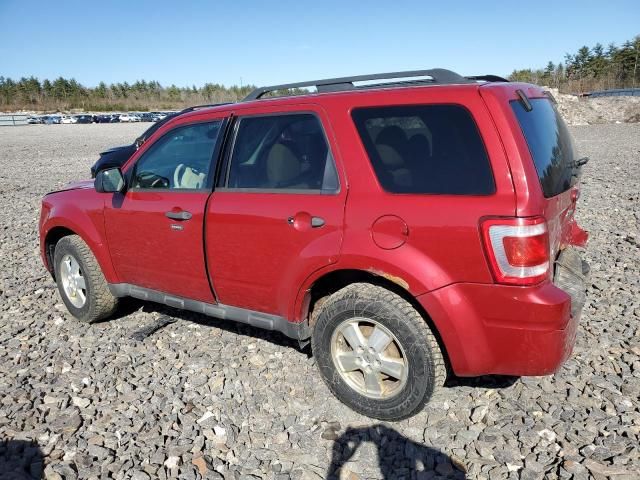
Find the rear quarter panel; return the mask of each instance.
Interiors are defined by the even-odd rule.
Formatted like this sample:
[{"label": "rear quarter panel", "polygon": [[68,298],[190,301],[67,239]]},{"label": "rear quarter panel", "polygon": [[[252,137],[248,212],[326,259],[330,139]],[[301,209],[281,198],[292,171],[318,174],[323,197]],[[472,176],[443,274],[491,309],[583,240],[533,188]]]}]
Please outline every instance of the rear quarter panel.
[{"label": "rear quarter panel", "polygon": [[[328,99],[324,105],[330,116],[340,150],[345,160],[349,191],[345,217],[345,235],[340,260],[333,268],[356,268],[385,276],[415,295],[427,292],[455,282],[469,282],[490,283],[492,278],[484,253],[479,231],[479,222],[483,216],[512,216],[515,212],[514,189],[504,150],[493,121],[475,86],[454,86],[398,89],[373,93],[351,94],[347,103],[338,95]],[[484,196],[391,194],[384,191],[379,183],[351,116],[352,109],[361,107],[406,104],[454,104],[464,106],[472,115],[480,132],[491,163],[496,186],[495,194]],[[392,249],[382,249],[373,241],[371,228],[374,222],[383,215],[394,215],[404,220],[408,228],[408,238],[402,246]]]}]

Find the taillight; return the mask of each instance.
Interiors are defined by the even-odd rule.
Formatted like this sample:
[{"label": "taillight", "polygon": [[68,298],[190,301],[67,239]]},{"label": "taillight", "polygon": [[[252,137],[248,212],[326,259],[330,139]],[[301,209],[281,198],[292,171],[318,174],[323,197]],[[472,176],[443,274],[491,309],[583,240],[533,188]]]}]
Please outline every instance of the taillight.
[{"label": "taillight", "polygon": [[541,216],[532,218],[493,218],[482,221],[481,227],[484,243],[494,276],[497,282],[516,285],[531,285],[536,284],[548,278],[550,271],[550,259],[549,236],[546,221]]}]

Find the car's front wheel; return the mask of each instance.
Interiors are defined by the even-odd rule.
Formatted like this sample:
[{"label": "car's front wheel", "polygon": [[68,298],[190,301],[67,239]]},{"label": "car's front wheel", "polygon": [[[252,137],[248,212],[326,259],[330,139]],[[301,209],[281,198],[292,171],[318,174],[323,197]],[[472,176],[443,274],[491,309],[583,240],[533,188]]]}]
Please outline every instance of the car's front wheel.
[{"label": "car's front wheel", "polygon": [[54,260],[55,276],[59,292],[69,312],[75,317],[84,322],[91,323],[108,317],[114,313],[117,307],[118,300],[110,291],[105,278],[93,254],[87,244],[78,235],[70,235],[60,239],[55,248]]},{"label": "car's front wheel", "polygon": [[399,420],[417,414],[430,398],[435,388],[443,385],[446,374],[444,360],[436,339],[426,322],[411,304],[398,295],[384,288],[364,283],[349,285],[332,295],[322,304],[313,329],[312,348],[322,378],[337,398],[354,410],[370,417],[386,420]]}]

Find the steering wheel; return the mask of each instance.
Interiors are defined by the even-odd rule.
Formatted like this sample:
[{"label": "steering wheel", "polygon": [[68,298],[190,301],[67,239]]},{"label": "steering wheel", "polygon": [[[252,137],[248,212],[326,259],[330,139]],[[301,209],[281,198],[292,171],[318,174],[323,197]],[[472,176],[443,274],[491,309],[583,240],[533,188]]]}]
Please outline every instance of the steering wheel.
[{"label": "steering wheel", "polygon": [[142,172],[136,176],[137,182],[137,187],[144,188],[170,188],[169,179],[153,173],[149,172]]},{"label": "steering wheel", "polygon": [[185,170],[186,172],[186,165],[182,163],[176,167],[176,168],[174,172],[174,188],[180,188],[181,186],[181,178],[184,173]]}]

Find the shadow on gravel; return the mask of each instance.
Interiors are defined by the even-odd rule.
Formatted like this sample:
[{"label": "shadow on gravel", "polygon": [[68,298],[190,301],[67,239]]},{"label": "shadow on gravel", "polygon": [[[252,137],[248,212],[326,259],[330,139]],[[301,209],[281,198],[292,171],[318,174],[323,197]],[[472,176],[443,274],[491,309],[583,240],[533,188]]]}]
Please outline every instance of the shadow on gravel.
[{"label": "shadow on gravel", "polygon": [[496,389],[501,389],[508,388],[514,385],[520,378],[516,376],[494,375],[488,375],[477,377],[458,377],[451,375],[445,384],[445,388],[466,387]]},{"label": "shadow on gravel", "polygon": [[[453,461],[449,456],[436,449],[414,442],[388,426],[380,424],[361,428],[349,428],[339,437],[335,440],[332,449],[332,460],[326,475],[328,479],[348,478],[345,474],[341,475],[341,469],[349,462],[355,462],[354,456],[361,445],[369,443],[374,445],[377,451],[379,469],[384,479],[411,478],[431,478],[435,475],[458,480],[467,479],[463,465]],[[362,462],[370,463],[372,458],[361,458]]]},{"label": "shadow on gravel", "polygon": [[[298,342],[278,332],[273,332],[230,320],[225,320],[185,310],[177,309],[160,304],[135,300],[138,307],[128,313],[132,313],[142,306],[144,312],[155,312],[161,314],[157,321],[145,328],[133,333],[131,337],[135,340],[141,341],[165,326],[180,320],[196,323],[203,326],[213,327],[240,335],[263,339],[283,347],[294,348],[310,356],[310,348],[300,349]],[[115,318],[120,318],[119,312]]]},{"label": "shadow on gravel", "polygon": [[44,458],[39,446],[35,443],[29,441],[0,439],[0,478],[11,480],[27,480],[43,478],[44,466]]}]

